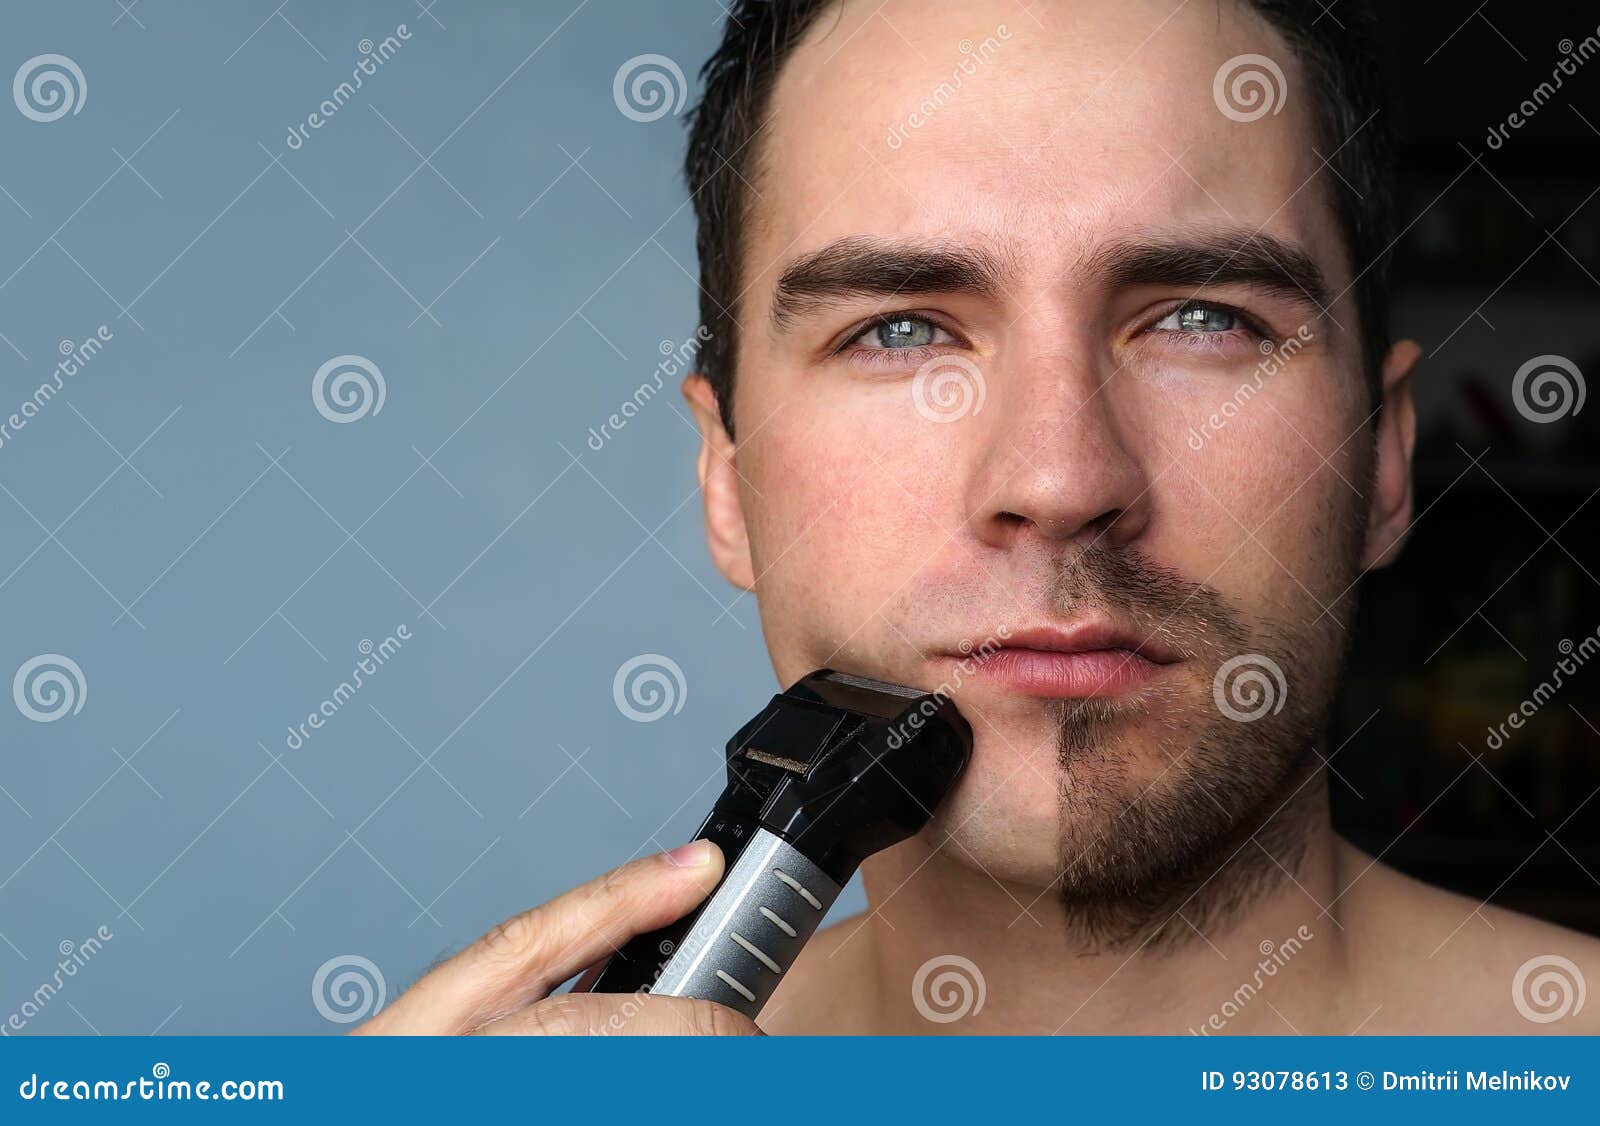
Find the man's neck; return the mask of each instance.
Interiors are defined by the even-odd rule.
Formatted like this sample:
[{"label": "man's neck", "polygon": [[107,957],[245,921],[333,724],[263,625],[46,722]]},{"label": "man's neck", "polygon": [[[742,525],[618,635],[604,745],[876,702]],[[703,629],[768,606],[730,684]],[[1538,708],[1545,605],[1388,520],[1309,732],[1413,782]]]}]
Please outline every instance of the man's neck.
[{"label": "man's neck", "polygon": [[[870,909],[862,918],[845,923],[828,959],[855,977],[853,1024],[881,1033],[925,1034],[931,1031],[1033,1033],[1311,1032],[1304,1024],[1332,1013],[1346,969],[1340,923],[1338,849],[1324,810],[1310,827],[1301,863],[1201,934],[1189,924],[1203,915],[1178,904],[1173,921],[1190,939],[1098,949],[1075,931],[1053,889],[1005,882],[937,851],[920,836],[871,858],[861,869]],[[1261,996],[1268,984],[1280,1003],[1286,993],[1281,980],[1299,1000],[1292,1014]]]}]

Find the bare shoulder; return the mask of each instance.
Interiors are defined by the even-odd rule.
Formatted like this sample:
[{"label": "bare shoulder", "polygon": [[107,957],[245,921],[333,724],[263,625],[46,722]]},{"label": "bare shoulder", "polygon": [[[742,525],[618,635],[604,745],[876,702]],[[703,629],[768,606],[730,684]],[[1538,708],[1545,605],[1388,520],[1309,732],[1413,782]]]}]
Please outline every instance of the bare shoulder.
[{"label": "bare shoulder", "polygon": [[861,1034],[871,1030],[866,1027],[867,1007],[860,1003],[868,998],[867,990],[872,980],[868,916],[861,912],[820,929],[808,942],[762,1012],[758,1023],[768,1034],[799,1035]]},{"label": "bare shoulder", "polygon": [[1409,877],[1344,844],[1339,862],[1344,873],[1341,917],[1356,979],[1362,982],[1360,1003],[1374,1014],[1362,1031],[1377,1033],[1540,1034],[1600,1034],[1600,1003],[1588,1003],[1588,984],[1600,982],[1600,938],[1438,888]]}]

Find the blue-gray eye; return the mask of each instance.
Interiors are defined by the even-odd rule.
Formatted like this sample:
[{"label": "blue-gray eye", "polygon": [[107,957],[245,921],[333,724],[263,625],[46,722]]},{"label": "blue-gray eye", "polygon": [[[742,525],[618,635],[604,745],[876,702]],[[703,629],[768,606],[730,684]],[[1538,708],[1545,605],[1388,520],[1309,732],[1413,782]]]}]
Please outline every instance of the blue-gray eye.
[{"label": "blue-gray eye", "polygon": [[938,330],[937,326],[924,319],[912,317],[897,317],[874,325],[874,334],[877,343],[886,349],[896,349],[927,346],[933,343]]},{"label": "blue-gray eye", "polygon": [[1191,304],[1180,307],[1153,326],[1158,330],[1201,333],[1228,332],[1239,326],[1238,318],[1230,310],[1216,306],[1200,304]]}]

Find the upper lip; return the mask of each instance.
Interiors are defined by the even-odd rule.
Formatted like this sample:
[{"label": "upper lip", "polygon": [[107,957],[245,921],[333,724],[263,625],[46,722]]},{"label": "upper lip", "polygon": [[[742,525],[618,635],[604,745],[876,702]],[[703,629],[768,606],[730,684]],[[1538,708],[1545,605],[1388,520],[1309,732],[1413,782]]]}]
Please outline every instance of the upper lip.
[{"label": "upper lip", "polygon": [[1180,661],[1181,655],[1154,635],[1107,620],[1084,620],[1064,625],[1045,625],[1016,628],[995,636],[1003,648],[1075,653],[1104,650],[1126,650],[1155,663],[1165,664]]}]

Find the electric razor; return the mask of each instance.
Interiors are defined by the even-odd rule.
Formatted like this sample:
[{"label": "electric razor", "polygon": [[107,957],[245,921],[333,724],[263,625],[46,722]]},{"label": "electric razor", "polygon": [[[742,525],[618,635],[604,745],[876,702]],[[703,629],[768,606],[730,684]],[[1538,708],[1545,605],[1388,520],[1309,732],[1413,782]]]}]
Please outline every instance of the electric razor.
[{"label": "electric razor", "polygon": [[714,1001],[755,1018],[860,863],[868,856],[920,832],[958,779],[970,756],[972,729],[948,697],[823,668],[776,696],[726,743],[727,784],[695,836],[714,840],[727,859],[724,875],[701,907],[676,923],[629,939],[607,962],[588,991],[685,996]]}]

